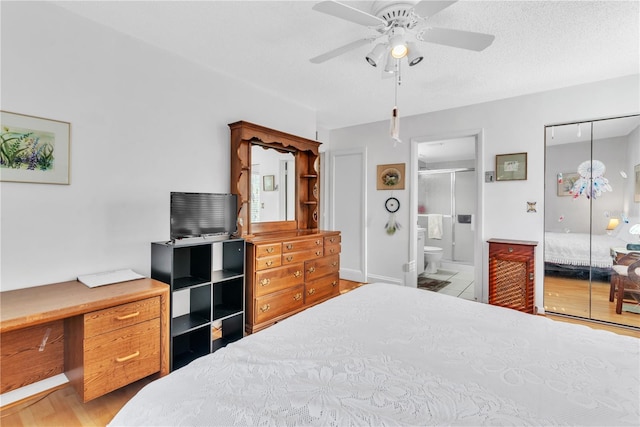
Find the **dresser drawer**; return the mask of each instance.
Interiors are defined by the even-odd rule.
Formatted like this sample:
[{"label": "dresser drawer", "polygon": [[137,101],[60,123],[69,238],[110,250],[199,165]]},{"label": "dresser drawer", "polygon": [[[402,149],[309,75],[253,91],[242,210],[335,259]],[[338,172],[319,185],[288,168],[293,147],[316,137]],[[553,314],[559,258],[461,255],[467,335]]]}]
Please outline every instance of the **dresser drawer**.
[{"label": "dresser drawer", "polygon": [[255,254],[256,258],[262,257],[266,257],[281,254],[281,243],[273,243],[271,244],[261,244],[255,245]]},{"label": "dresser drawer", "polygon": [[301,284],[304,282],[304,263],[298,263],[288,266],[275,268],[258,272],[255,275],[255,296],[257,297],[293,286]]},{"label": "dresser drawer", "polygon": [[331,245],[339,245],[341,242],[341,236],[339,235],[333,235],[335,236],[330,236],[324,237],[324,245],[325,247]]},{"label": "dresser drawer", "polygon": [[282,260],[280,253],[278,255],[256,258],[255,263],[255,270],[262,270],[280,266],[281,264],[281,258]]},{"label": "dresser drawer", "polygon": [[325,255],[335,255],[340,253],[341,251],[341,245],[339,244],[335,245],[333,245],[325,246],[324,251]]},{"label": "dresser drawer", "polygon": [[323,257],[323,249],[324,248],[320,247],[315,249],[305,251],[283,254],[282,257],[282,261],[283,265],[302,262],[304,261],[311,260]]},{"label": "dresser drawer", "polygon": [[279,292],[270,294],[260,297],[254,299],[254,313],[255,323],[260,323],[265,322],[280,316],[302,308],[304,304],[304,285],[300,285],[295,287],[286,289]]},{"label": "dresser drawer", "polygon": [[150,319],[159,318],[160,314],[160,297],[154,297],[110,308],[89,313],[84,315],[84,331],[85,337],[90,337],[110,331],[133,325]]},{"label": "dresser drawer", "polygon": [[340,268],[339,261],[339,255],[332,255],[317,260],[305,261],[305,282],[311,280],[333,273],[338,273]]},{"label": "dresser drawer", "polygon": [[323,239],[320,237],[316,237],[318,238],[299,240],[291,241],[287,241],[283,242],[282,252],[285,253],[304,251],[315,249],[322,249],[323,245]]},{"label": "dresser drawer", "polygon": [[160,371],[160,319],[157,318],[89,338],[84,340],[84,400],[87,401],[154,373]]},{"label": "dresser drawer", "polygon": [[305,305],[312,305],[332,297],[339,295],[339,273],[335,273],[325,277],[307,282],[305,286]]}]

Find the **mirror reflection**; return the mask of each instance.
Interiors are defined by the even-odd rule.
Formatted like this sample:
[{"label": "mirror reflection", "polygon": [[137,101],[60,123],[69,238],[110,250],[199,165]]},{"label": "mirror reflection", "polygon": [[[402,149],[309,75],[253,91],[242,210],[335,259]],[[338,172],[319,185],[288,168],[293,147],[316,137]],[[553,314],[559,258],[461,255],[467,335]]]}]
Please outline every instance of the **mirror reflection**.
[{"label": "mirror reflection", "polygon": [[279,221],[295,221],[295,159],[293,153],[252,143],[251,150],[251,210],[250,217],[252,223]]},{"label": "mirror reflection", "polygon": [[546,127],[545,218],[545,247],[544,251],[545,269],[545,311],[640,327],[640,292],[635,294],[624,289],[620,304],[617,292],[627,268],[618,264],[621,257],[633,252],[627,245],[639,239],[630,230],[635,224],[640,223],[640,199],[635,201],[635,192],[640,191],[640,174],[635,174],[635,169],[640,170],[640,116],[627,117]]}]

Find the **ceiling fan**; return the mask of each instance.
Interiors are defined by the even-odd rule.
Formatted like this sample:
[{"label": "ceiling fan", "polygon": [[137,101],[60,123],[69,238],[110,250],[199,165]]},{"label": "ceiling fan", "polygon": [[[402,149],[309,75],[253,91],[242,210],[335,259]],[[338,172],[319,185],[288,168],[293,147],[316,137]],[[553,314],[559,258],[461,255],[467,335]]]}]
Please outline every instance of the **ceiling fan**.
[{"label": "ceiling fan", "polygon": [[423,60],[423,56],[419,51],[416,42],[427,42],[476,51],[481,51],[491,45],[495,37],[494,35],[452,29],[431,27],[427,25],[427,19],[458,1],[421,0],[415,4],[406,2],[394,2],[380,8],[372,14],[336,1],[321,1],[311,9],[324,13],[373,29],[377,34],[357,40],[310,59],[312,63],[319,64],[384,37],[384,41],[377,44],[366,56],[367,62],[374,67],[383,66],[385,72],[394,73],[397,68],[398,59],[406,57],[410,66],[414,66]]}]

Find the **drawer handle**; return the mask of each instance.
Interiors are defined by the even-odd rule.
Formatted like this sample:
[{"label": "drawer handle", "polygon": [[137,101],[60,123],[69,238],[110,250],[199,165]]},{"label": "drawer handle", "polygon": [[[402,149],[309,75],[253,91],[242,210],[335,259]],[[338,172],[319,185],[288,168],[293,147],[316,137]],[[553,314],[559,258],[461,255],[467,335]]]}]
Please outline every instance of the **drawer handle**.
[{"label": "drawer handle", "polygon": [[138,310],[137,312],[131,313],[129,314],[116,317],[117,320],[125,320],[136,317],[141,313]]},{"label": "drawer handle", "polygon": [[293,248],[293,244],[287,244],[286,247],[286,249],[291,250]]},{"label": "drawer handle", "polygon": [[335,248],[330,248],[330,253],[333,253],[331,254],[335,253]]},{"label": "drawer handle", "polygon": [[127,356],[122,357],[118,357],[114,360],[116,360],[116,362],[121,363],[129,360],[139,356],[140,355],[140,351],[136,351],[136,352],[131,354]]},{"label": "drawer handle", "polygon": [[269,267],[273,265],[273,261],[271,260],[268,261],[267,260],[265,264],[267,264],[265,265]]},{"label": "drawer handle", "polygon": [[314,273],[316,271],[315,268],[316,267],[311,267],[308,269],[308,273]]},{"label": "drawer handle", "polygon": [[300,293],[296,293],[293,298],[295,301],[299,301],[302,297],[302,294]]},{"label": "drawer handle", "polygon": [[301,271],[297,270],[296,270],[293,275],[295,275],[293,276],[297,278],[300,277],[302,275]]},{"label": "drawer handle", "polygon": [[274,251],[274,247],[268,247],[267,249],[266,247],[266,252],[269,253],[273,253]]},{"label": "drawer handle", "polygon": [[315,292],[316,291],[315,288],[312,288],[308,290],[308,294],[311,295],[313,295]]},{"label": "drawer handle", "polygon": [[266,286],[270,284],[270,280],[269,278],[265,278],[261,280],[260,283],[261,286]]},{"label": "drawer handle", "polygon": [[335,267],[339,264],[337,263],[339,262],[335,261],[333,262],[332,263],[332,267]]},{"label": "drawer handle", "polygon": [[338,284],[337,281],[334,280],[332,283],[333,288],[334,287]]},{"label": "drawer handle", "polygon": [[316,240],[315,244],[316,242],[316,245],[321,245],[321,240]]},{"label": "drawer handle", "polygon": [[323,251],[317,251],[315,252],[316,256],[321,256],[322,252]]},{"label": "drawer handle", "polygon": [[270,308],[270,304],[266,304],[260,307],[260,311],[263,313],[267,312]]},{"label": "drawer handle", "polygon": [[328,240],[332,243],[336,242],[335,241],[335,238],[331,238]]},{"label": "drawer handle", "polygon": [[289,263],[290,262],[293,260],[293,256],[287,256],[286,259]]}]

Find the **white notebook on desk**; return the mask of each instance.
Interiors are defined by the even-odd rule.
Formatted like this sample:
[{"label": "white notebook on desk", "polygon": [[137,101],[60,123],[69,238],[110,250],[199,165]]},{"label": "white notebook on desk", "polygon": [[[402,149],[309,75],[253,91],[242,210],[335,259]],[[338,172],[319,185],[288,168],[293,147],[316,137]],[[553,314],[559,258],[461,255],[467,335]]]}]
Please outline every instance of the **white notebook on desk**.
[{"label": "white notebook on desk", "polygon": [[78,280],[87,286],[92,288],[94,287],[116,283],[144,278],[145,277],[137,273],[130,269],[124,269],[122,270],[117,270],[85,275],[78,276]]}]

